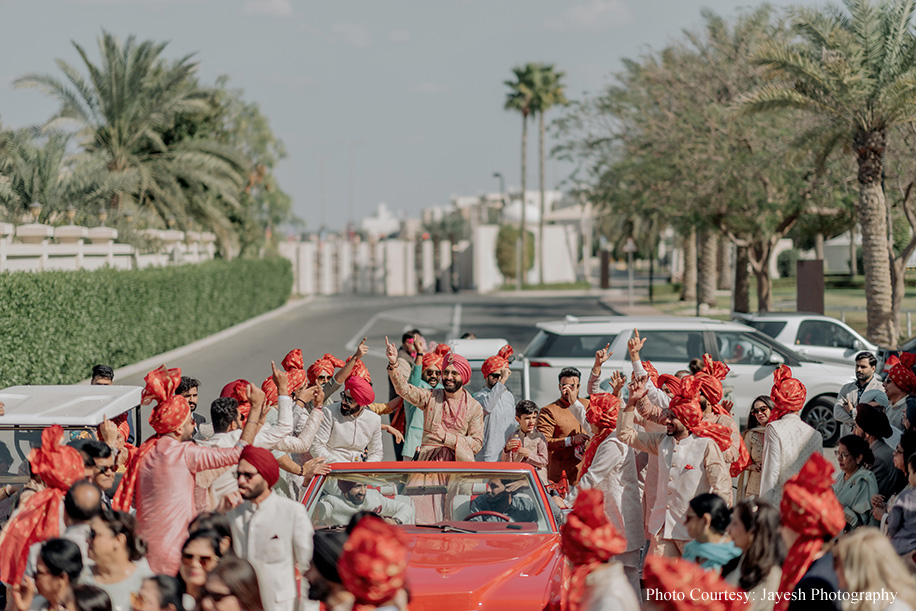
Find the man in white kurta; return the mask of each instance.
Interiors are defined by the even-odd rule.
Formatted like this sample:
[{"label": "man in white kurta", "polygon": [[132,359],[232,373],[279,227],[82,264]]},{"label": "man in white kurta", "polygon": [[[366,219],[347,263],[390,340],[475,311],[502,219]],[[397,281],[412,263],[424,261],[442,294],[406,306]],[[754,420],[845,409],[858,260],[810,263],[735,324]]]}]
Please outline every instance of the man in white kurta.
[{"label": "man in white kurta", "polygon": [[487,385],[472,396],[481,404],[484,415],[484,425],[483,444],[481,449],[476,456],[477,461],[495,462],[499,460],[502,451],[508,439],[516,429],[515,412],[516,401],[514,396],[505,385],[510,373],[507,365],[499,370],[491,371],[486,368],[486,361],[483,368]]},{"label": "man in white kurta", "polygon": [[413,524],[415,520],[415,510],[408,502],[384,496],[379,491],[369,487],[364,483],[339,480],[338,485],[341,491],[340,495],[332,494],[326,494],[319,502],[314,515],[317,526],[347,525],[354,514],[363,511],[371,512],[394,524]]},{"label": "man in white kurta", "polygon": [[264,611],[294,611],[299,603],[296,579],[296,567],[303,574],[308,567],[312,556],[313,527],[302,504],[279,496],[270,490],[279,478],[279,468],[273,455],[267,450],[250,446],[243,451],[238,467],[239,489],[245,501],[227,514],[231,525],[234,552],[251,563],[257,574]]},{"label": "man in white kurta", "polygon": [[581,476],[578,484],[566,498],[567,505],[572,505],[580,490],[591,488],[599,490],[604,494],[606,515],[616,530],[625,536],[627,542],[626,551],[615,557],[615,561],[623,565],[626,576],[635,591],[639,591],[639,565],[640,551],[645,542],[644,532],[643,509],[640,495],[636,493],[639,486],[634,448],[628,446],[618,439],[616,433],[611,433],[601,444],[586,472]]},{"label": "man in white kurta", "polygon": [[709,438],[694,435],[671,413],[666,433],[637,432],[634,428],[636,401],[645,399],[645,383],[636,391],[631,383],[629,402],[619,418],[617,437],[632,448],[657,455],[659,459],[655,465],[657,485],[654,504],[649,513],[647,530],[651,536],[649,554],[679,557],[684,546],[691,538],[687,531],[684,519],[689,501],[697,495],[709,492],[719,495],[731,505],[732,497],[731,479],[722,452],[717,444]]},{"label": "man in white kurta", "polygon": [[374,393],[370,398],[371,386],[360,378],[351,377],[347,380],[345,390],[341,392],[341,401],[323,409],[323,419],[315,436],[310,452],[314,458],[325,458],[327,463],[344,462],[380,462],[383,458],[383,449],[381,435],[381,419],[379,415],[364,407],[374,401]]}]

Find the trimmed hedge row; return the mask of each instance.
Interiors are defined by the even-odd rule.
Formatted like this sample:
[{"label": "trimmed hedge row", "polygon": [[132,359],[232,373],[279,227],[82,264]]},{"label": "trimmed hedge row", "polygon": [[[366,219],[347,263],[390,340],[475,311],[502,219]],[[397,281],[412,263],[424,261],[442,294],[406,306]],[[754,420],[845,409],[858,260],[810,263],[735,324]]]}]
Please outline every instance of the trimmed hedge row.
[{"label": "trimmed hedge row", "polygon": [[101,363],[117,368],[184,345],[283,305],[290,296],[293,281],[291,264],[285,258],[259,260],[239,259],[229,262],[219,260],[198,264],[130,271],[103,270],[70,272],[9,272],[0,274],[0,388],[22,384],[60,384],[75,383],[88,377],[92,366]]}]

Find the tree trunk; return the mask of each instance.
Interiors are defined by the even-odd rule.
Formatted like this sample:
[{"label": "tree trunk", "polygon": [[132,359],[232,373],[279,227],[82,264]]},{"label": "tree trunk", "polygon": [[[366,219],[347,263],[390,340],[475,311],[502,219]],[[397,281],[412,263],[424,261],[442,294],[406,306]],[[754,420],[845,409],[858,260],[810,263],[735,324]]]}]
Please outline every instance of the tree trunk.
[{"label": "tree trunk", "polygon": [[522,147],[521,154],[521,254],[522,264],[516,279],[516,286],[517,290],[521,290],[524,285],[527,278],[527,258],[525,255],[527,251],[526,210],[526,192],[527,150],[527,113],[523,113]]},{"label": "tree trunk", "polygon": [[[892,288],[893,289],[892,308],[892,316],[896,330],[898,328],[898,333],[902,332],[901,321],[901,317],[902,301],[905,295],[905,282],[906,260],[903,256],[894,258],[891,262]],[[896,348],[896,343],[891,348]]]},{"label": "tree trunk", "polygon": [[717,264],[717,290],[729,290],[732,288],[731,283],[732,278],[728,271],[731,266],[731,242],[721,237],[718,241]]},{"label": "tree trunk", "polygon": [[682,290],[680,300],[687,302],[692,302],[696,301],[697,289],[697,233],[695,228],[691,228],[683,237],[683,261],[684,265]]},{"label": "tree trunk", "polygon": [[850,244],[849,248],[850,254],[850,262],[849,266],[851,279],[854,279],[858,272],[857,249],[855,238],[856,234],[855,229],[855,223],[854,223],[850,230]]},{"label": "tree trunk", "polygon": [[697,301],[700,306],[706,305],[710,307],[715,307],[716,275],[718,244],[717,235],[713,230],[708,229],[703,232],[701,241],[699,243],[700,253],[698,257],[698,276]]},{"label": "tree trunk", "polygon": [[736,248],[734,286],[734,310],[737,312],[746,313],[750,313],[749,276],[748,271],[749,263],[748,248],[739,246]]},{"label": "tree trunk", "polygon": [[824,237],[823,233],[819,232],[815,234],[815,254],[816,260],[824,260]]},{"label": "tree trunk", "polygon": [[883,174],[883,155],[886,144],[886,134],[883,130],[857,132],[854,139],[854,146],[858,159],[859,202],[858,209],[863,245],[867,318],[867,336],[869,341],[887,347],[895,347],[898,334],[893,314],[893,291],[890,268],[887,215],[882,184]]},{"label": "tree trunk", "polygon": [[757,284],[758,304],[758,312],[769,312],[772,308],[772,280],[769,273],[769,266],[767,262],[760,270],[754,270]]},{"label": "tree trunk", "polygon": [[545,157],[544,153],[545,137],[544,112],[542,111],[538,113],[539,121],[539,179],[540,201],[540,213],[538,233],[539,255],[539,284],[544,285],[544,268],[545,260],[544,256],[545,248],[544,240],[545,192]]}]

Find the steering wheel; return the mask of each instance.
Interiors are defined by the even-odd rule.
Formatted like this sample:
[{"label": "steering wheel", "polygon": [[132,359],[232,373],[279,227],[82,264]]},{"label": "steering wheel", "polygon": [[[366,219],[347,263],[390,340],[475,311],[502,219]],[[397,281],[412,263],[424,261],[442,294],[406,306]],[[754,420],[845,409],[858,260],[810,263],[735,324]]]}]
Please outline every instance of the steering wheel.
[{"label": "steering wheel", "polygon": [[471,518],[483,516],[490,516],[498,518],[506,521],[507,522],[512,522],[512,518],[505,514],[499,512],[487,510],[480,510],[482,511],[477,511],[470,514],[463,519],[466,521],[471,519]]}]

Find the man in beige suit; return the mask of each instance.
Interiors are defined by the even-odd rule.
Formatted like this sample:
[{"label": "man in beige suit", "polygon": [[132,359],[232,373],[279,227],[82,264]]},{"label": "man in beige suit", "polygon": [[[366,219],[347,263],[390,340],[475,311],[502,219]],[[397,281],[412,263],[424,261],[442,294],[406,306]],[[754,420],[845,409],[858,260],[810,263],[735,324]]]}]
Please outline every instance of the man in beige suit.
[{"label": "man in beige suit", "polygon": [[588,398],[579,398],[581,373],[576,368],[564,368],[559,375],[560,399],[541,408],[536,428],[547,437],[548,451],[548,479],[555,483],[559,483],[565,470],[569,486],[573,486],[577,481],[582,452],[577,452],[577,448],[584,450],[584,445],[588,441],[587,426],[585,415],[588,408]]}]

